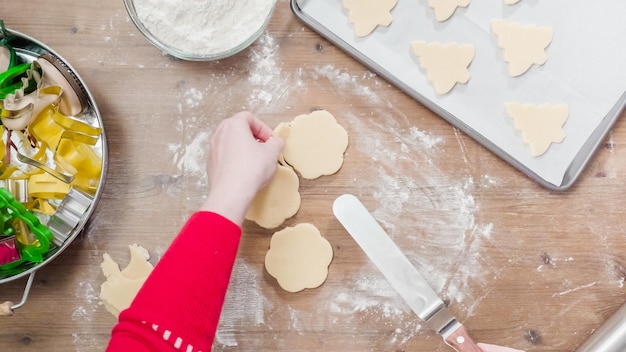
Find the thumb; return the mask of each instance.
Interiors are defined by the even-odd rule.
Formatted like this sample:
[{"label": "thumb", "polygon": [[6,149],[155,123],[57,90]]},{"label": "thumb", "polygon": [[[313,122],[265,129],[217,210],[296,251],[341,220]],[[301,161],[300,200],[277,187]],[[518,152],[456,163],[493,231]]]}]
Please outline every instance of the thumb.
[{"label": "thumb", "polygon": [[279,137],[274,136],[272,135],[271,137],[267,139],[264,143],[267,147],[276,153],[277,156],[280,151],[281,151],[284,145],[284,141]]}]

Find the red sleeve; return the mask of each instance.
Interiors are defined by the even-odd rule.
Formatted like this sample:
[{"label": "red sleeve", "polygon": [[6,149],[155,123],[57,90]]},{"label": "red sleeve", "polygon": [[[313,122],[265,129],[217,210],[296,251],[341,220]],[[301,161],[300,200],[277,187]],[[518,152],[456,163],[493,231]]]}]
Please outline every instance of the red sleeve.
[{"label": "red sleeve", "polygon": [[191,216],[144,284],[129,308],[121,313],[118,324],[114,327],[107,351],[194,351],[210,352],[237,251],[242,230],[229,220],[217,214],[208,212],[197,212]]}]

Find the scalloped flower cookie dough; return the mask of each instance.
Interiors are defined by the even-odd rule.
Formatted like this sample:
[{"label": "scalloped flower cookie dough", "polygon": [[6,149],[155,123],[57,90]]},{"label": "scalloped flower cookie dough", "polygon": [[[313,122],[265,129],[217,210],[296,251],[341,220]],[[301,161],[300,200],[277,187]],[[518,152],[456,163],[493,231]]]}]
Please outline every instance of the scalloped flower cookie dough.
[{"label": "scalloped flower cookie dough", "polygon": [[554,32],[552,27],[548,26],[524,25],[499,19],[495,19],[491,21],[491,29],[498,38],[498,45],[503,51],[503,60],[509,64],[509,74],[514,77],[521,75],[530,69],[533,64],[539,66],[543,65],[547,60],[546,49],[552,41]]},{"label": "scalloped flower cookie dough", "polygon": [[471,0],[429,0],[428,3],[431,8],[435,11],[435,16],[438,22],[443,22],[450,18],[454,13],[458,7],[466,7],[470,5]]},{"label": "scalloped flower cookie dough", "polygon": [[253,221],[263,228],[270,229],[280,226],[284,221],[297,213],[301,204],[301,199],[299,191],[299,179],[297,175],[291,167],[279,164],[273,177],[268,184],[257,193],[245,215],[246,219]]},{"label": "scalloped flower cookie dough", "polygon": [[107,310],[112,314],[118,318],[120,312],[129,307],[132,301],[153,269],[152,264],[148,262],[150,256],[148,251],[142,247],[135,244],[129,246],[131,257],[129,264],[121,272],[119,266],[108,253],[104,253],[101,268],[103,273],[106,278],[105,282],[101,284],[100,298]]},{"label": "scalloped flower cookie dough", "polygon": [[474,46],[470,44],[460,45],[456,43],[442,44],[437,42],[429,43],[422,41],[413,41],[411,45],[413,53],[419,58],[419,64],[427,73],[428,80],[434,88],[437,95],[444,95],[451,91],[457,83],[467,83],[471,75],[468,69],[468,67],[473,60],[475,52]]},{"label": "scalloped flower cookie dough", "polygon": [[548,150],[552,143],[561,143],[565,137],[563,126],[568,118],[569,112],[569,107],[565,104],[543,104],[539,105],[515,103],[506,103],[505,108],[510,117],[514,118],[515,128],[521,132],[523,141],[529,145],[532,156],[536,157],[542,155]]},{"label": "scalloped flower cookie dough", "polygon": [[348,145],[348,135],[345,129],[340,125],[332,114],[324,110],[319,110],[306,115],[298,115],[289,125],[288,136],[285,140],[283,151],[284,160],[298,172],[304,179],[315,179],[321,176],[334,174],[343,166],[344,154]]},{"label": "scalloped flower cookie dough", "polygon": [[275,233],[271,238],[270,247],[265,257],[265,267],[268,273],[277,280],[281,288],[289,292],[298,292],[308,288],[317,288],[325,282],[328,274],[328,269],[333,257],[332,247],[315,226],[309,223],[303,223],[292,227],[288,227]]},{"label": "scalloped flower cookie dough", "polygon": [[[281,122],[273,131],[273,135],[280,138],[284,141],[286,141],[289,135],[290,129],[290,124],[285,122]],[[284,158],[283,150],[281,150],[278,157],[278,161],[280,165],[288,166],[288,165]]]},{"label": "scalloped flower cookie dough", "polygon": [[399,0],[343,0],[343,6],[348,12],[348,18],[353,27],[356,37],[363,37],[368,35],[374,31],[379,25],[385,26],[389,26],[393,20],[391,13],[391,11],[396,5]]}]

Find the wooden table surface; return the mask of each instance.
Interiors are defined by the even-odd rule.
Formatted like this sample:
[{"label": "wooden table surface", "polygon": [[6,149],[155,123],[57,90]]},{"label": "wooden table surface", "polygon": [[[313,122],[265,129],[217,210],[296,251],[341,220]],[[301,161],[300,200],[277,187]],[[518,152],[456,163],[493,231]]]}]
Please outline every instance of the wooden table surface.
[{"label": "wooden table surface", "polygon": [[[124,267],[129,258],[127,246],[136,242],[149,250],[156,263],[188,216],[200,205],[207,189],[205,162],[207,142],[219,121],[240,110],[250,110],[272,126],[319,108],[329,110],[348,131],[350,140],[343,167],[336,175],[301,181],[302,206],[298,214],[284,223],[285,227],[308,221],[315,224],[335,249],[326,284],[297,294],[284,292],[262,266],[272,232],[247,222],[213,350],[217,351],[451,351],[406,306],[331,214],[331,204],[340,193],[357,193],[476,339],[530,351],[573,351],[625,301],[626,260],[624,235],[626,155],[626,126],[619,121],[574,187],[564,192],[549,192],[306,27],[292,14],[287,0],[280,0],[267,32],[247,50],[218,62],[185,62],[162,54],[141,36],[128,18],[122,0],[1,1],[0,14],[8,27],[41,40],[69,61],[85,81],[101,110],[109,148],[109,169],[100,203],[83,233],[56,260],[38,270],[27,303],[10,317],[0,319],[0,351],[103,351],[116,320],[99,301],[102,255],[107,252]],[[26,281],[22,279],[0,285],[0,300],[19,300]]]}]

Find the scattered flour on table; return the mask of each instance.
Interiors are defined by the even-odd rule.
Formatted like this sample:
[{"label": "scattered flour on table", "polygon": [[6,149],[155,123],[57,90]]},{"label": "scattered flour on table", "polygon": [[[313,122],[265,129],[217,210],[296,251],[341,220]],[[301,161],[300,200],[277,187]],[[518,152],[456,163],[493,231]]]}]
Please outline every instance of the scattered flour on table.
[{"label": "scattered flour on table", "polygon": [[[316,67],[313,69],[312,78],[315,79],[325,78],[331,81],[339,90],[348,90],[352,93],[368,99],[371,102],[377,103],[381,101],[380,97],[368,86],[360,83],[361,81],[370,80],[376,77],[376,75],[370,71],[365,71],[361,76],[352,75],[334,67],[333,65],[328,64],[320,67]],[[380,84],[377,80],[375,84]]]},{"label": "scattered flour on table", "polygon": [[[373,212],[378,221],[384,226],[443,299],[449,300],[462,311],[459,318],[470,316],[481,300],[490,293],[483,288],[486,273],[493,274],[489,260],[481,256],[482,245],[491,238],[492,223],[477,223],[476,216],[480,208],[473,195],[477,186],[471,176],[461,177],[448,175],[437,167],[437,161],[445,157],[439,146],[443,142],[442,138],[420,130],[411,124],[408,118],[399,111],[390,107],[389,98],[382,97],[368,87],[373,85],[369,76],[355,77],[328,64],[314,69],[313,78],[329,80],[338,90],[347,90],[360,96],[369,102],[378,102],[381,107],[372,111],[371,115],[378,115],[376,120],[369,116],[343,115],[354,135],[360,136],[351,140],[357,150],[370,158],[374,165],[370,170],[377,181],[371,182],[372,175],[361,183],[358,177],[353,180],[367,194],[372,194],[379,205]],[[390,293],[387,285],[367,285],[369,291],[359,296],[353,285],[346,285],[346,293],[336,297],[334,311],[347,313],[362,310],[374,309],[384,316],[394,315],[392,320],[411,313],[406,305],[401,302],[397,306],[403,307],[402,311],[390,310],[384,297]],[[413,228],[395,228],[400,221],[414,224]],[[487,181],[481,180],[480,185],[486,187],[496,183],[485,175]],[[404,126],[394,125],[395,121],[408,121]],[[386,115],[394,115],[393,119],[380,119]],[[404,173],[395,173],[400,168]],[[380,300],[377,306],[376,297]]]},{"label": "scattered flour on table", "polygon": [[82,352],[99,351],[103,350],[106,346],[101,346],[96,340],[94,336],[88,333],[72,333],[72,342],[74,346],[74,352]]},{"label": "scattered flour on table", "polygon": [[262,277],[263,266],[252,265],[246,262],[244,258],[238,257],[235,263],[220,320],[217,332],[215,338],[214,350],[223,347],[234,347],[238,346],[237,336],[236,335],[237,327],[244,326],[258,326],[265,323],[265,309],[271,309],[272,305],[268,301],[261,291],[259,281]]},{"label": "scattered flour on table", "polygon": [[190,175],[199,176],[205,172],[206,164],[206,153],[208,149],[210,138],[209,132],[205,131],[200,131],[197,135],[193,136],[192,140],[186,144],[168,144],[168,151],[174,155],[174,162],[179,170],[186,175]]},{"label": "scattered flour on table", "polygon": [[190,108],[194,108],[198,107],[204,98],[205,94],[200,90],[196,88],[191,88],[184,92],[184,101],[187,107]]},{"label": "scattered flour on table", "polygon": [[258,114],[271,113],[284,110],[289,101],[290,92],[298,89],[302,89],[304,84],[301,78],[301,69],[291,73],[284,74],[280,68],[279,45],[275,39],[269,34],[263,34],[251,49],[248,82],[251,90],[248,97],[246,109]]},{"label": "scattered flour on table", "polygon": [[94,283],[87,281],[81,281],[78,285],[77,289],[75,293],[77,307],[74,310],[71,316],[72,321],[77,322],[78,331],[72,334],[72,342],[76,352],[101,350],[105,347],[100,345],[96,338],[92,336],[93,330],[89,323],[93,321],[93,316],[99,308],[100,302],[98,293],[94,287]]},{"label": "scattered flour on table", "polygon": [[[249,52],[250,64],[247,86],[251,87],[246,102],[253,113],[284,113],[291,98],[298,94],[297,98],[306,97],[308,89],[317,85],[358,96],[366,103],[377,105],[367,117],[342,113],[342,122],[357,138],[352,138],[354,153],[362,153],[370,158],[373,165],[362,178],[358,176],[349,182],[368,195],[372,195],[378,206],[372,212],[440,295],[455,305],[458,318],[466,319],[490,292],[483,287],[486,274],[495,275],[489,259],[482,256],[482,246],[490,240],[494,225],[476,220],[480,207],[473,195],[478,188],[495,186],[496,180],[486,175],[475,181],[471,176],[451,176],[437,166],[445,156],[440,136],[421,130],[411,122],[411,118],[394,107],[391,97],[379,95],[375,88],[386,83],[370,72],[354,76],[331,65],[298,68],[287,72],[279,69],[278,44],[271,36],[264,35]],[[400,346],[421,332],[422,324],[382,277],[373,277],[364,269],[346,282],[344,291],[322,301],[314,314],[290,307],[286,313],[292,325],[287,330],[307,330],[310,326],[322,324],[327,329],[337,326],[346,326],[355,319],[377,320],[378,324],[394,327],[394,333],[387,337],[389,345]],[[232,277],[214,348],[226,349],[239,346],[236,333],[240,326],[267,325],[266,329],[277,330],[284,328],[273,326],[271,315],[279,313],[271,306],[278,298],[261,292],[262,265],[251,265],[238,257]],[[184,140],[167,145],[174,164],[182,174],[203,182],[206,146],[214,127],[201,125],[205,96],[223,94],[225,99],[234,93],[218,91],[219,87],[209,82],[207,87],[186,87],[181,96],[180,113],[185,117],[175,128],[184,131]],[[403,223],[415,224],[410,228],[396,228],[401,218]],[[403,173],[394,172],[401,166]]]},{"label": "scattered flour on table", "polygon": [[92,283],[87,281],[83,281],[79,283],[79,284],[77,289],[75,293],[75,297],[77,298],[76,303],[81,303],[77,307],[72,314],[72,320],[77,321],[92,321],[92,315],[97,311],[98,307],[100,301],[98,293],[94,288]]}]

